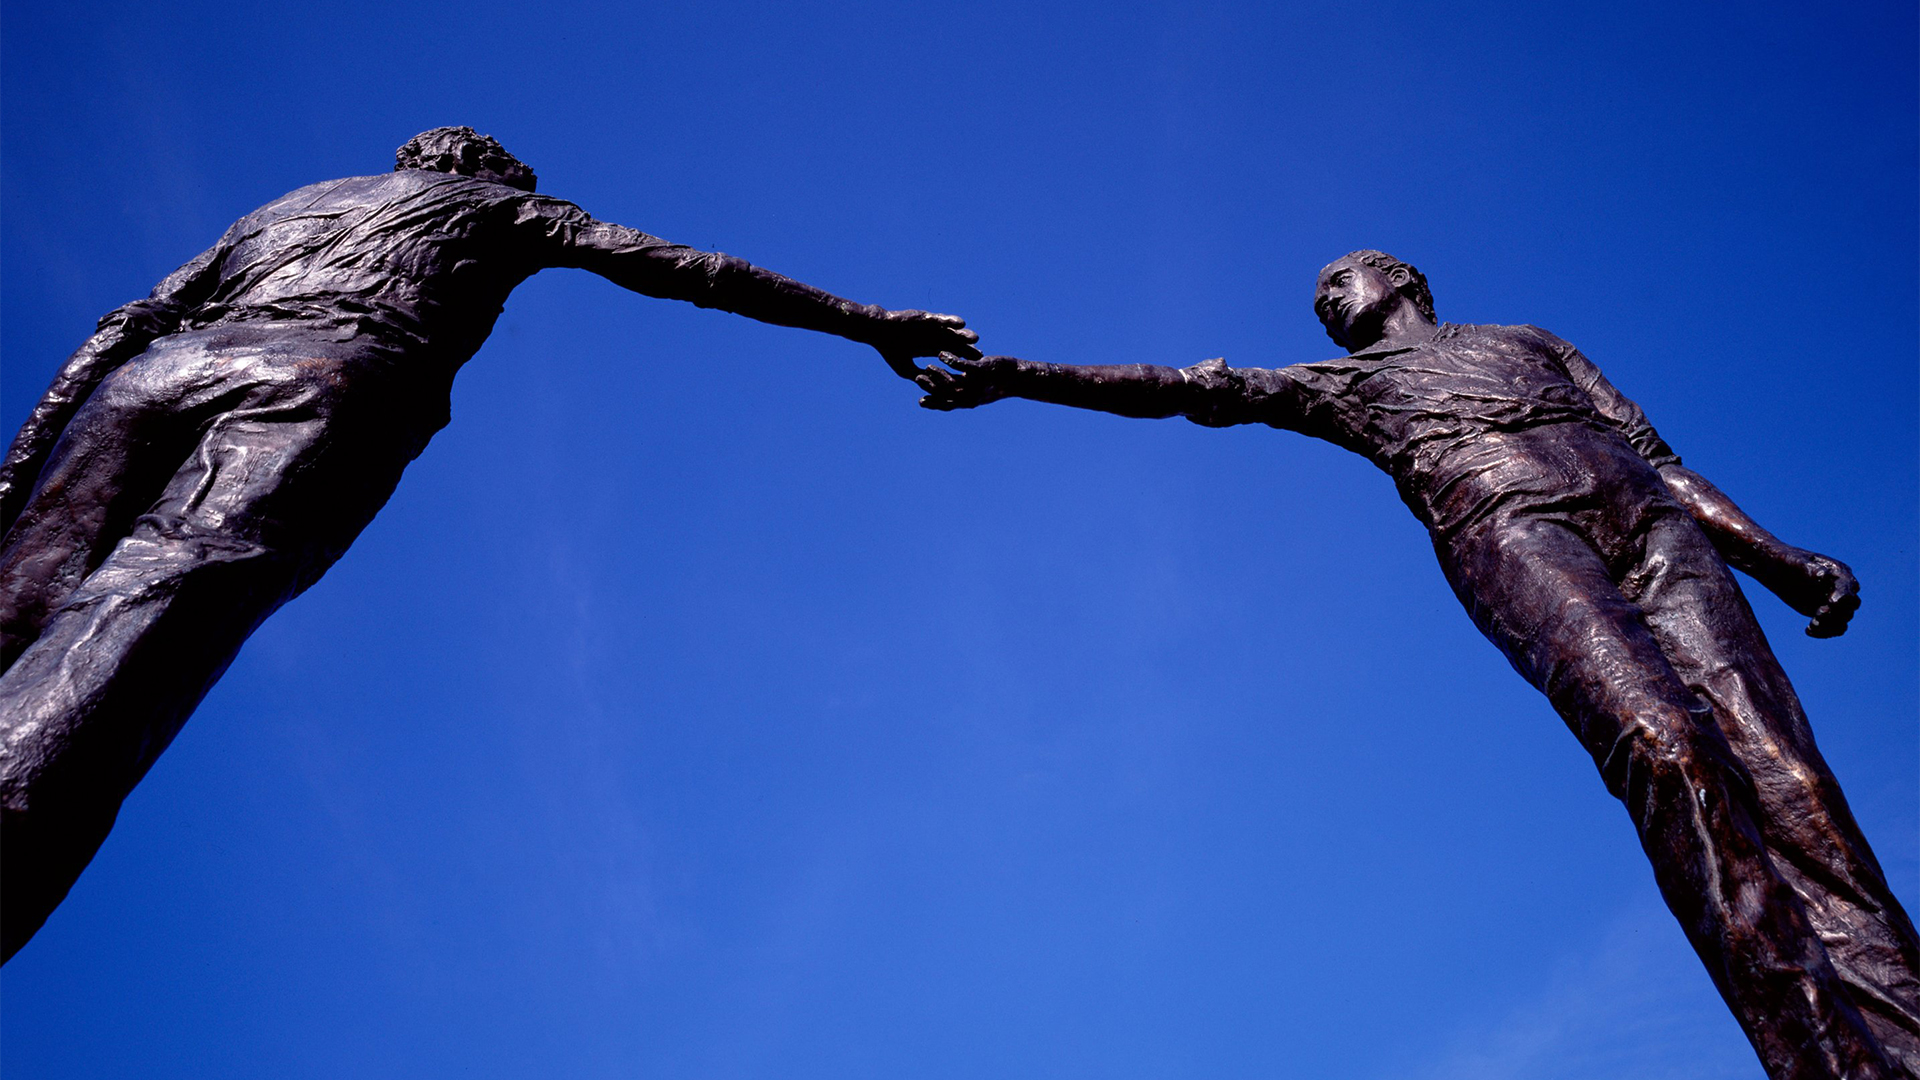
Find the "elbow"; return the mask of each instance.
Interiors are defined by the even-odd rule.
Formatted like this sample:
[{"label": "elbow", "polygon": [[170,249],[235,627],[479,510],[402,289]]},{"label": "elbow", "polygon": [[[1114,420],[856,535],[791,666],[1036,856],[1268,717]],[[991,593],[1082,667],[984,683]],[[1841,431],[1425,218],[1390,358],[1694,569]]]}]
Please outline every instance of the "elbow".
[{"label": "elbow", "polygon": [[1655,467],[1668,490],[1679,504],[1715,538],[1729,527],[1730,521],[1718,499],[1713,497],[1718,493],[1699,476],[1683,466],[1674,463]]},{"label": "elbow", "polygon": [[1656,471],[1671,492],[1681,501],[1691,509],[1698,503],[1702,494],[1701,486],[1702,478],[1677,462],[1655,465]]}]

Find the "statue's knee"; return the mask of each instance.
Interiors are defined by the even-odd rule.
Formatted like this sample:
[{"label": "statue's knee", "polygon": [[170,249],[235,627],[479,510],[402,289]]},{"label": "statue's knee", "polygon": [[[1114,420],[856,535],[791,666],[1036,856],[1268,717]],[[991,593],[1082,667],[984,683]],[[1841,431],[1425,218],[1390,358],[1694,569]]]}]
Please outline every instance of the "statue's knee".
[{"label": "statue's knee", "polygon": [[1636,710],[1625,719],[1599,765],[1610,791],[1623,799],[1636,782],[1657,784],[1680,782],[1696,788],[1705,771],[1718,771],[1726,755],[1720,751],[1709,717],[1700,715],[1694,710],[1667,702]]}]

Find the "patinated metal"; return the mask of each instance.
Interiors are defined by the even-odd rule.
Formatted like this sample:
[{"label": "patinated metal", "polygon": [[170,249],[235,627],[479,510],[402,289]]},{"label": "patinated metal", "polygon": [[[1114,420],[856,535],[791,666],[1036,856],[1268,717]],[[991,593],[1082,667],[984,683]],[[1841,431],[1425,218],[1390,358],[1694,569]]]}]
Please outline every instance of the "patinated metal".
[{"label": "patinated metal", "polygon": [[1747,572],[1807,617],[1813,637],[1840,635],[1858,604],[1858,586],[1846,565],[1777,540],[1671,451],[1638,409],[1575,347],[1536,326],[1438,325],[1424,275],[1380,251],[1359,251],[1320,272],[1313,307],[1344,357],[1276,369],[1234,368],[1217,359],[1182,369],[1150,365],[1069,366],[1002,357],[952,357],[919,375],[929,409],[963,409],[1011,396],[1145,418],[1185,417],[1204,425],[1264,424],[1312,435],[1363,455],[1393,477],[1403,500],[1429,530],[1443,572],[1477,626],[1548,699],[1592,757],[1608,790],[1626,805],[1664,898],[1775,1080],[1914,1076],[1920,1072],[1920,944],[1814,741],[1804,713],[1728,566]]},{"label": "patinated metal", "polygon": [[107,836],[120,806],[260,622],[323,575],[391,496],[404,468],[447,421],[452,377],[486,340],[511,290],[544,267],[582,267],[636,292],[839,336],[875,347],[896,371],[913,372],[912,358],[971,348],[974,337],[956,317],[854,303],[723,254],[687,247],[593,218],[574,204],[536,194],[534,173],[491,139],[464,127],[426,131],[399,149],[395,172],[328,181],[291,192],[242,218],[213,246],[165,279],[150,296],[111,312],[62,369],[0,463],[0,814],[4,815],[0,942],[9,958],[41,927]]},{"label": "patinated metal", "polygon": [[[483,343],[514,286],[546,267],[583,267],[632,290],[864,342],[927,391],[923,406],[951,411],[1014,396],[1139,417],[1185,417],[1209,426],[1261,423],[1313,435],[1363,455],[1387,472],[1430,534],[1443,571],[1477,626],[1554,705],[1630,814],[1664,897],[1775,1079],[1920,1077],[1920,944],[1815,744],[1805,717],[1729,568],[1744,570],[1807,617],[1814,637],[1842,634],[1858,603],[1858,585],[1844,563],[1779,541],[1674,454],[1639,410],[1573,346],[1538,327],[1439,325],[1424,276],[1380,251],[1353,252],[1320,272],[1313,307],[1344,356],[1287,368],[1058,365],[979,355],[959,318],[856,304],[733,258],[669,243],[536,193],[533,171],[469,128],[443,128],[408,142],[393,172],[303,187],[255,211],[143,299],[110,313],[61,371],[0,464],[0,944],[9,958],[41,926],[100,846],[123,802],[260,622],[326,572],[392,494],[404,468],[447,421],[451,379]],[[949,367],[918,369],[912,359],[939,354]]]}]

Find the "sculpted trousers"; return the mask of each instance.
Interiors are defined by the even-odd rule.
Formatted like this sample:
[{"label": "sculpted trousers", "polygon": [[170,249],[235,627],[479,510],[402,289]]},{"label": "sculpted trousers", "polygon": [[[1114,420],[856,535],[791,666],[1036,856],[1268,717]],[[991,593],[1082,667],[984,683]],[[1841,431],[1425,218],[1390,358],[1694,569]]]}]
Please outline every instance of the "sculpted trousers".
[{"label": "sculpted trousers", "polygon": [[0,552],[0,630],[10,664],[0,676],[0,888],[0,942],[9,958],[41,926],[104,841],[122,803],[262,620],[317,579],[369,522],[445,415],[444,394],[437,410],[413,408],[422,400],[377,356],[341,356],[338,342],[303,350],[298,341],[267,341],[204,331],[164,340],[108,377],[69,424]]},{"label": "sculpted trousers", "polygon": [[1686,512],[1674,505],[1650,509],[1620,551],[1601,552],[1570,516],[1512,514],[1472,525],[1438,549],[1450,581],[1479,627],[1550,701],[1592,756],[1610,792],[1624,801],[1663,895],[1774,1079],[1920,1076],[1920,946],[1814,743],[1795,695],[1725,563]]}]

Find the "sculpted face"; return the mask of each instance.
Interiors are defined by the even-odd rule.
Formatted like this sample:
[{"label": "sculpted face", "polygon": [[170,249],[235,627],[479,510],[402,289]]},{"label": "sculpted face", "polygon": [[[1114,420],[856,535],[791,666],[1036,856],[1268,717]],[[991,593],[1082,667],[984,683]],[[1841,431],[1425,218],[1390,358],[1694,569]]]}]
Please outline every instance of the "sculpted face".
[{"label": "sculpted face", "polygon": [[1406,271],[1397,268],[1390,274],[1356,260],[1344,258],[1329,265],[1320,272],[1315,291],[1314,310],[1331,338],[1338,344],[1350,350],[1366,348],[1379,340],[1389,316],[1402,305],[1412,303],[1397,289],[1407,281]]}]

